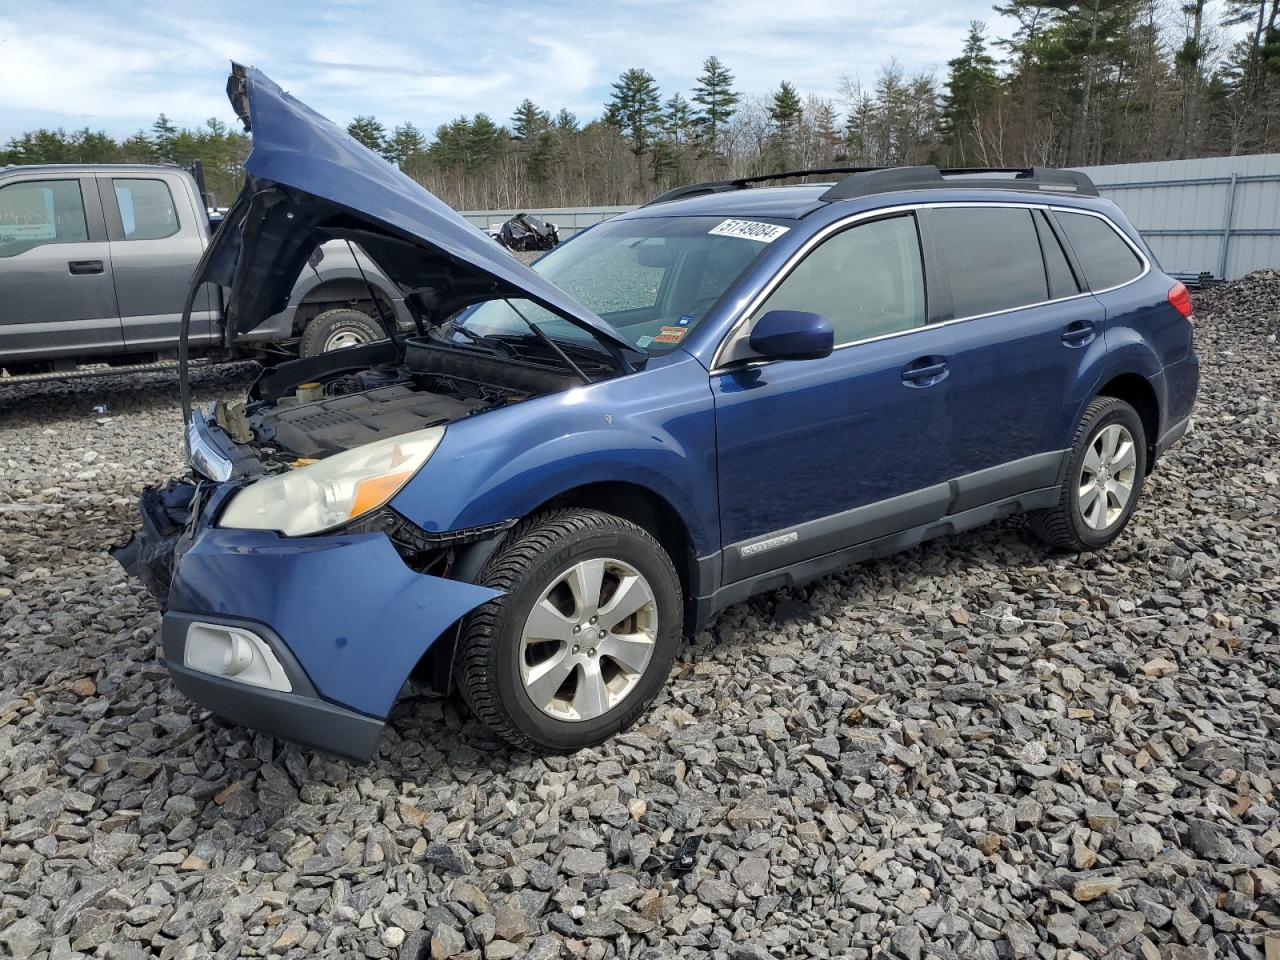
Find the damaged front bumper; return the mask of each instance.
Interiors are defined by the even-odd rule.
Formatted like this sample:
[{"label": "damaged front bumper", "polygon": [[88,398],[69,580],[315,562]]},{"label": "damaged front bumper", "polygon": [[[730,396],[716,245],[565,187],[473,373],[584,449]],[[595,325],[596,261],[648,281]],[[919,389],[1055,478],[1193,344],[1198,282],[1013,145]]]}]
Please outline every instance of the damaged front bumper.
[{"label": "damaged front bumper", "polygon": [[[418,573],[407,566],[384,533],[345,533],[289,538],[272,532],[217,528],[212,522],[236,485],[200,480],[148,491],[141,500],[142,528],[128,544],[111,552],[131,574],[138,576],[165,605],[162,633],[166,662],[177,686],[192,700],[233,722],[312,747],[362,761],[370,759],[391,707],[408,676],[427,650],[464,615],[499,594],[485,587]],[[253,682],[255,659],[274,662],[274,688]],[[225,642],[226,656],[209,656],[209,642]]]}]

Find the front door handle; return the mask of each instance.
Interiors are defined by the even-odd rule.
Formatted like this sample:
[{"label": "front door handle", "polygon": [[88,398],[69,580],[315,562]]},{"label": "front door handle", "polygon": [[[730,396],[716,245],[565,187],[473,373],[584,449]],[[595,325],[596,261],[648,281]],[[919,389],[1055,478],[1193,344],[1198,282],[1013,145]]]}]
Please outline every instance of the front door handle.
[{"label": "front door handle", "polygon": [[1061,339],[1065,345],[1073,347],[1084,346],[1091,342],[1096,337],[1096,329],[1093,321],[1074,321],[1063,329]]},{"label": "front door handle", "polygon": [[924,356],[914,360],[902,369],[901,376],[904,383],[908,386],[917,387],[930,386],[943,380],[948,374],[948,365],[945,357],[939,356]]},{"label": "front door handle", "polygon": [[87,275],[102,274],[104,271],[104,262],[101,260],[84,260],[80,261],[68,261],[69,272],[73,275]]}]

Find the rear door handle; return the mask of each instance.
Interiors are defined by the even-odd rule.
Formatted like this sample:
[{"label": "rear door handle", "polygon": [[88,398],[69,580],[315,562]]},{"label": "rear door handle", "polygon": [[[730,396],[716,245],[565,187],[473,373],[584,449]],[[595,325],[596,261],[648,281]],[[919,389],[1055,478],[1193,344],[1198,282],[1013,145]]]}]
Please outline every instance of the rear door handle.
[{"label": "rear door handle", "polygon": [[947,376],[948,370],[946,358],[939,356],[927,356],[918,358],[903,368],[901,374],[903,382],[907,385],[916,387],[929,386],[939,382]]},{"label": "rear door handle", "polygon": [[85,275],[102,274],[104,271],[104,262],[101,260],[84,260],[80,261],[68,261],[69,272],[73,275]]},{"label": "rear door handle", "polygon": [[1062,334],[1062,342],[1068,346],[1083,346],[1092,341],[1096,335],[1096,329],[1094,323],[1090,321],[1075,321],[1064,328]]}]

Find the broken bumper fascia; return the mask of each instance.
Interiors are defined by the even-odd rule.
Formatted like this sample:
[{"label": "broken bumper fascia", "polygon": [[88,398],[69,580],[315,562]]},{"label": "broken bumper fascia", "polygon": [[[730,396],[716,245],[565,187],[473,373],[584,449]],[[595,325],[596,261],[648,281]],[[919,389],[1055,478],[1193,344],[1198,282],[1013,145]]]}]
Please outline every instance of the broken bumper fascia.
[{"label": "broken bumper fascia", "polygon": [[[210,525],[234,485],[226,483],[196,498],[200,521],[184,523],[172,496],[143,498],[143,529],[117,556],[133,574],[143,573],[154,593],[167,586],[162,632],[167,663],[177,685],[189,698],[229,720],[309,746],[360,760],[369,760],[398,692],[423,655],[467,613],[498,595],[496,591],[468,583],[420,574],[408,567],[384,533],[343,533],[306,537],[286,537],[267,531],[224,529]],[[194,669],[186,663],[187,632],[193,622],[246,628],[265,641],[290,676],[291,691],[270,690]],[[163,544],[152,539],[152,531],[168,532]],[[166,584],[156,570],[171,573]],[[139,556],[149,563],[139,571]]]}]

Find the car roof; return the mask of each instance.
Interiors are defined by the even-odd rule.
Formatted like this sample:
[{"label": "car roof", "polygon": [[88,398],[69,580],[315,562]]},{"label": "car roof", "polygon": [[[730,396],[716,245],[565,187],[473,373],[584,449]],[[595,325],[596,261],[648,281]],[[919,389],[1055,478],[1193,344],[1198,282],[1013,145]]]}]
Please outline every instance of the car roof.
[{"label": "car roof", "polygon": [[773,187],[753,187],[701,195],[643,206],[622,215],[618,219],[708,216],[743,218],[759,217],[800,220],[822,209],[868,210],[901,204],[964,202],[1027,204],[1049,204],[1110,211],[1110,204],[1104,198],[1067,193],[1041,193],[957,184],[944,189],[899,189],[848,199],[824,199],[823,195],[833,186],[830,182]]},{"label": "car roof", "polygon": [[820,197],[833,185],[829,182],[773,187],[759,187],[708,194],[641,207],[624,215],[629,218],[638,217],[711,216],[760,216],[787,219],[799,219],[827,205]]},{"label": "car roof", "polygon": [[45,163],[41,164],[22,164],[0,167],[0,175],[18,172],[27,173],[62,173],[76,171],[89,173],[127,171],[168,172],[184,173],[186,169],[177,164],[107,163]]}]

